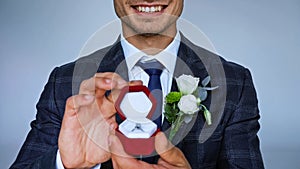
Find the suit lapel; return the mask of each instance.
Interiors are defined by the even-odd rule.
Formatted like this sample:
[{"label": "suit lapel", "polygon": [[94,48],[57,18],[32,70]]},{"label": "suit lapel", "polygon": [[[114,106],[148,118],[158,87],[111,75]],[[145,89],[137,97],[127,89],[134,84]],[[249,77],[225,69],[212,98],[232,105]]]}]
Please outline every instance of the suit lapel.
[{"label": "suit lapel", "polygon": [[128,69],[126,64],[124,54],[121,45],[120,41],[117,41],[112,47],[105,55],[102,61],[100,62],[99,67],[97,72],[114,72],[118,74],[124,79],[128,81],[129,80],[128,75]]},{"label": "suit lapel", "polygon": [[203,63],[200,58],[200,56],[204,55],[204,53],[198,53],[196,54],[190,46],[191,46],[191,42],[186,39],[183,35],[181,35],[182,39],[179,49],[178,54],[178,58],[176,62],[176,65],[174,73],[174,77],[177,77],[183,74],[191,75],[195,77],[199,77],[201,79],[205,78],[208,74],[206,69]]}]

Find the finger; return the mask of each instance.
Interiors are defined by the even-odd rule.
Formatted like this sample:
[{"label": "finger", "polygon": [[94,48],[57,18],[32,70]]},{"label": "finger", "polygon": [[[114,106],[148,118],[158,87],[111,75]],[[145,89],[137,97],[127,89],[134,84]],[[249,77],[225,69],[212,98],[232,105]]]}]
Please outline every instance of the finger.
[{"label": "finger", "polygon": [[161,159],[168,163],[178,167],[188,167],[189,169],[189,164],[181,150],[180,150],[169,142],[169,141],[164,134],[165,133],[160,132],[156,135],[155,142],[155,147],[158,154],[160,155]]},{"label": "finger", "polygon": [[[109,72],[105,73],[99,73],[95,74],[95,76],[94,77],[98,79],[110,79],[112,84],[110,89],[119,89],[123,88],[123,87],[128,85],[126,81],[119,75],[116,73]],[[97,88],[97,85],[96,86]]]},{"label": "finger", "polygon": [[74,95],[76,96],[69,97],[66,102],[65,111],[62,123],[62,129],[60,130],[65,130],[72,131],[73,129],[75,130],[82,127],[81,126],[79,122],[78,124],[78,120],[77,115],[81,107],[86,107],[91,104],[92,104],[95,99],[94,96],[90,95]]},{"label": "finger", "polygon": [[102,98],[104,99],[97,98],[96,102],[97,106],[97,108],[101,114],[104,119],[106,119],[106,120],[111,118],[115,116],[116,112],[117,112],[115,107],[114,102],[109,101],[107,98]]},{"label": "finger", "polygon": [[86,94],[95,95],[97,89],[103,92],[102,96],[106,90],[110,90],[113,86],[112,79],[108,77],[95,77],[95,76],[83,81],[82,82],[80,86],[79,94]]},{"label": "finger", "polygon": [[109,72],[105,72],[107,73],[97,73],[91,78],[83,81],[80,86],[80,90],[79,93],[82,94],[87,94],[94,95],[97,99],[97,103],[99,107],[99,109],[105,119],[109,118],[115,115],[116,109],[115,111],[114,103],[114,99],[110,96],[105,98],[105,92],[113,89],[117,91],[125,86],[129,84],[117,74],[115,73]]},{"label": "finger", "polygon": [[118,127],[118,123],[116,121],[115,116],[110,117],[112,118],[107,119],[107,123],[109,124],[111,133],[112,134],[116,133],[114,132],[117,127]]},{"label": "finger", "polygon": [[143,82],[140,80],[136,80],[132,81],[124,83],[118,84],[118,86],[114,88],[111,92],[107,97],[107,98],[110,102],[115,103],[115,102],[118,98],[120,94],[121,91],[124,87],[133,86],[143,85]]},{"label": "finger", "polygon": [[[104,96],[106,91],[115,89],[116,90],[120,90],[124,87],[130,85],[142,85],[142,81],[138,80],[127,83],[122,77],[115,73],[109,72],[105,72],[107,73],[97,73],[91,78],[83,81],[80,86],[80,90],[79,93],[82,94],[91,94],[91,95],[95,94],[97,98],[102,97]],[[113,100],[110,95],[108,99],[111,101],[113,101]]]},{"label": "finger", "polygon": [[162,166],[168,169],[172,169],[170,168],[174,169],[176,167],[172,165],[163,160],[164,159],[159,158],[158,162],[156,163],[160,166]]},{"label": "finger", "polygon": [[[122,77],[115,73],[109,72],[105,72],[107,73],[97,73],[91,78],[83,81],[80,86],[80,90],[79,93],[82,94],[89,94],[93,95],[93,94],[99,99],[104,97],[106,92],[110,90],[119,90],[128,85],[128,84]],[[106,98],[112,102],[113,102],[113,99],[109,97]]]},{"label": "finger", "polygon": [[166,137],[164,133],[163,132],[159,132],[159,134],[158,132],[155,138],[155,147],[158,154],[162,154],[168,151],[174,147],[169,141]]},{"label": "finger", "polygon": [[[120,90],[127,86],[132,86],[143,85],[143,82],[140,80],[135,80],[128,82],[125,81],[122,77],[115,73],[106,73],[104,74],[96,74],[95,77],[98,78],[99,78],[99,82],[97,82],[96,88],[100,89],[101,85],[101,78],[106,78],[103,80],[107,80],[104,82],[110,82],[111,84],[110,88],[106,89],[109,90]],[[111,82],[109,81],[110,79],[111,81]]]},{"label": "finger", "polygon": [[143,82],[140,80],[135,80],[131,81],[127,84],[130,86],[134,86],[143,85]]},{"label": "finger", "polygon": [[83,94],[81,95],[76,95],[68,98],[66,102],[66,111],[65,116],[72,116],[76,115],[76,113],[80,107],[89,105],[94,101],[95,97],[92,95]]},{"label": "finger", "polygon": [[[106,90],[110,90],[119,84],[122,84],[127,82],[121,78],[118,74],[110,72],[106,72],[104,73],[97,73],[92,77],[83,81],[82,82],[80,86],[80,91],[79,89],[80,94],[93,94],[97,91],[95,90],[100,90],[103,92],[105,92]],[[101,94],[103,95],[105,93]]]}]

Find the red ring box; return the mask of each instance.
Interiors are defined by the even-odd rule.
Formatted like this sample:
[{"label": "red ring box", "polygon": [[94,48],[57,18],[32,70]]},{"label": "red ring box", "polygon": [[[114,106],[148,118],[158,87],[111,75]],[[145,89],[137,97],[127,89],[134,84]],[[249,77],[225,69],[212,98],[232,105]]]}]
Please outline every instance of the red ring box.
[{"label": "red ring box", "polygon": [[[159,130],[154,122],[151,121],[151,118],[155,110],[156,106],[156,101],[154,97],[146,86],[127,86],[122,89],[118,98],[115,103],[115,105],[117,112],[124,121],[120,124],[116,130],[116,134],[120,140],[127,154],[135,156],[144,155],[150,155],[154,152],[155,148],[155,136]],[[137,123],[141,125],[140,129],[135,127]]]}]

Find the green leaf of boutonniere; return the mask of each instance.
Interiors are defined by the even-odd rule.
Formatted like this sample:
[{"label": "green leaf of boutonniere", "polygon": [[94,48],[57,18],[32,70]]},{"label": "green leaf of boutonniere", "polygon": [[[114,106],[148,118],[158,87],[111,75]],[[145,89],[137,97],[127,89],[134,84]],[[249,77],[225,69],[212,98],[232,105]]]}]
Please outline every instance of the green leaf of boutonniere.
[{"label": "green leaf of boutonniere", "polygon": [[164,108],[165,112],[165,115],[167,119],[170,123],[173,123],[176,119],[179,112],[179,108],[177,107],[175,103],[171,104],[166,104]]},{"label": "green leaf of boutonniere", "polygon": [[204,79],[203,79],[201,83],[203,87],[207,86],[209,83],[211,79],[210,76],[208,76]]},{"label": "green leaf of boutonniere", "polygon": [[172,104],[176,102],[180,102],[179,101],[182,95],[180,92],[170,92],[166,97],[166,103],[168,104]]}]

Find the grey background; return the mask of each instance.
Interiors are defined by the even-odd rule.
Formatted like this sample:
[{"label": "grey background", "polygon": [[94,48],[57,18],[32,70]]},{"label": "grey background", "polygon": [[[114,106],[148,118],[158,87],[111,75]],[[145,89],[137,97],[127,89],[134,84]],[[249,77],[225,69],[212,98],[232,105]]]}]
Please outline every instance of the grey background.
[{"label": "grey background", "polygon": [[[300,132],[298,104],[300,77],[299,79],[300,45],[300,0],[228,0],[224,1],[218,0],[186,0],[183,17],[199,27],[211,40],[219,53],[227,59],[242,64],[251,70],[258,94],[261,114],[261,128],[260,133],[261,147],[266,168],[275,169],[300,169],[299,159],[300,149]],[[116,18],[112,5],[112,0],[92,0],[88,1],[80,0],[53,0],[49,1],[31,0],[0,0],[0,77],[1,81],[0,94],[0,168],[7,168],[15,158],[30,128],[29,123],[35,118],[35,105],[51,71],[54,67],[76,59],[81,48],[87,39],[101,26]]]}]

